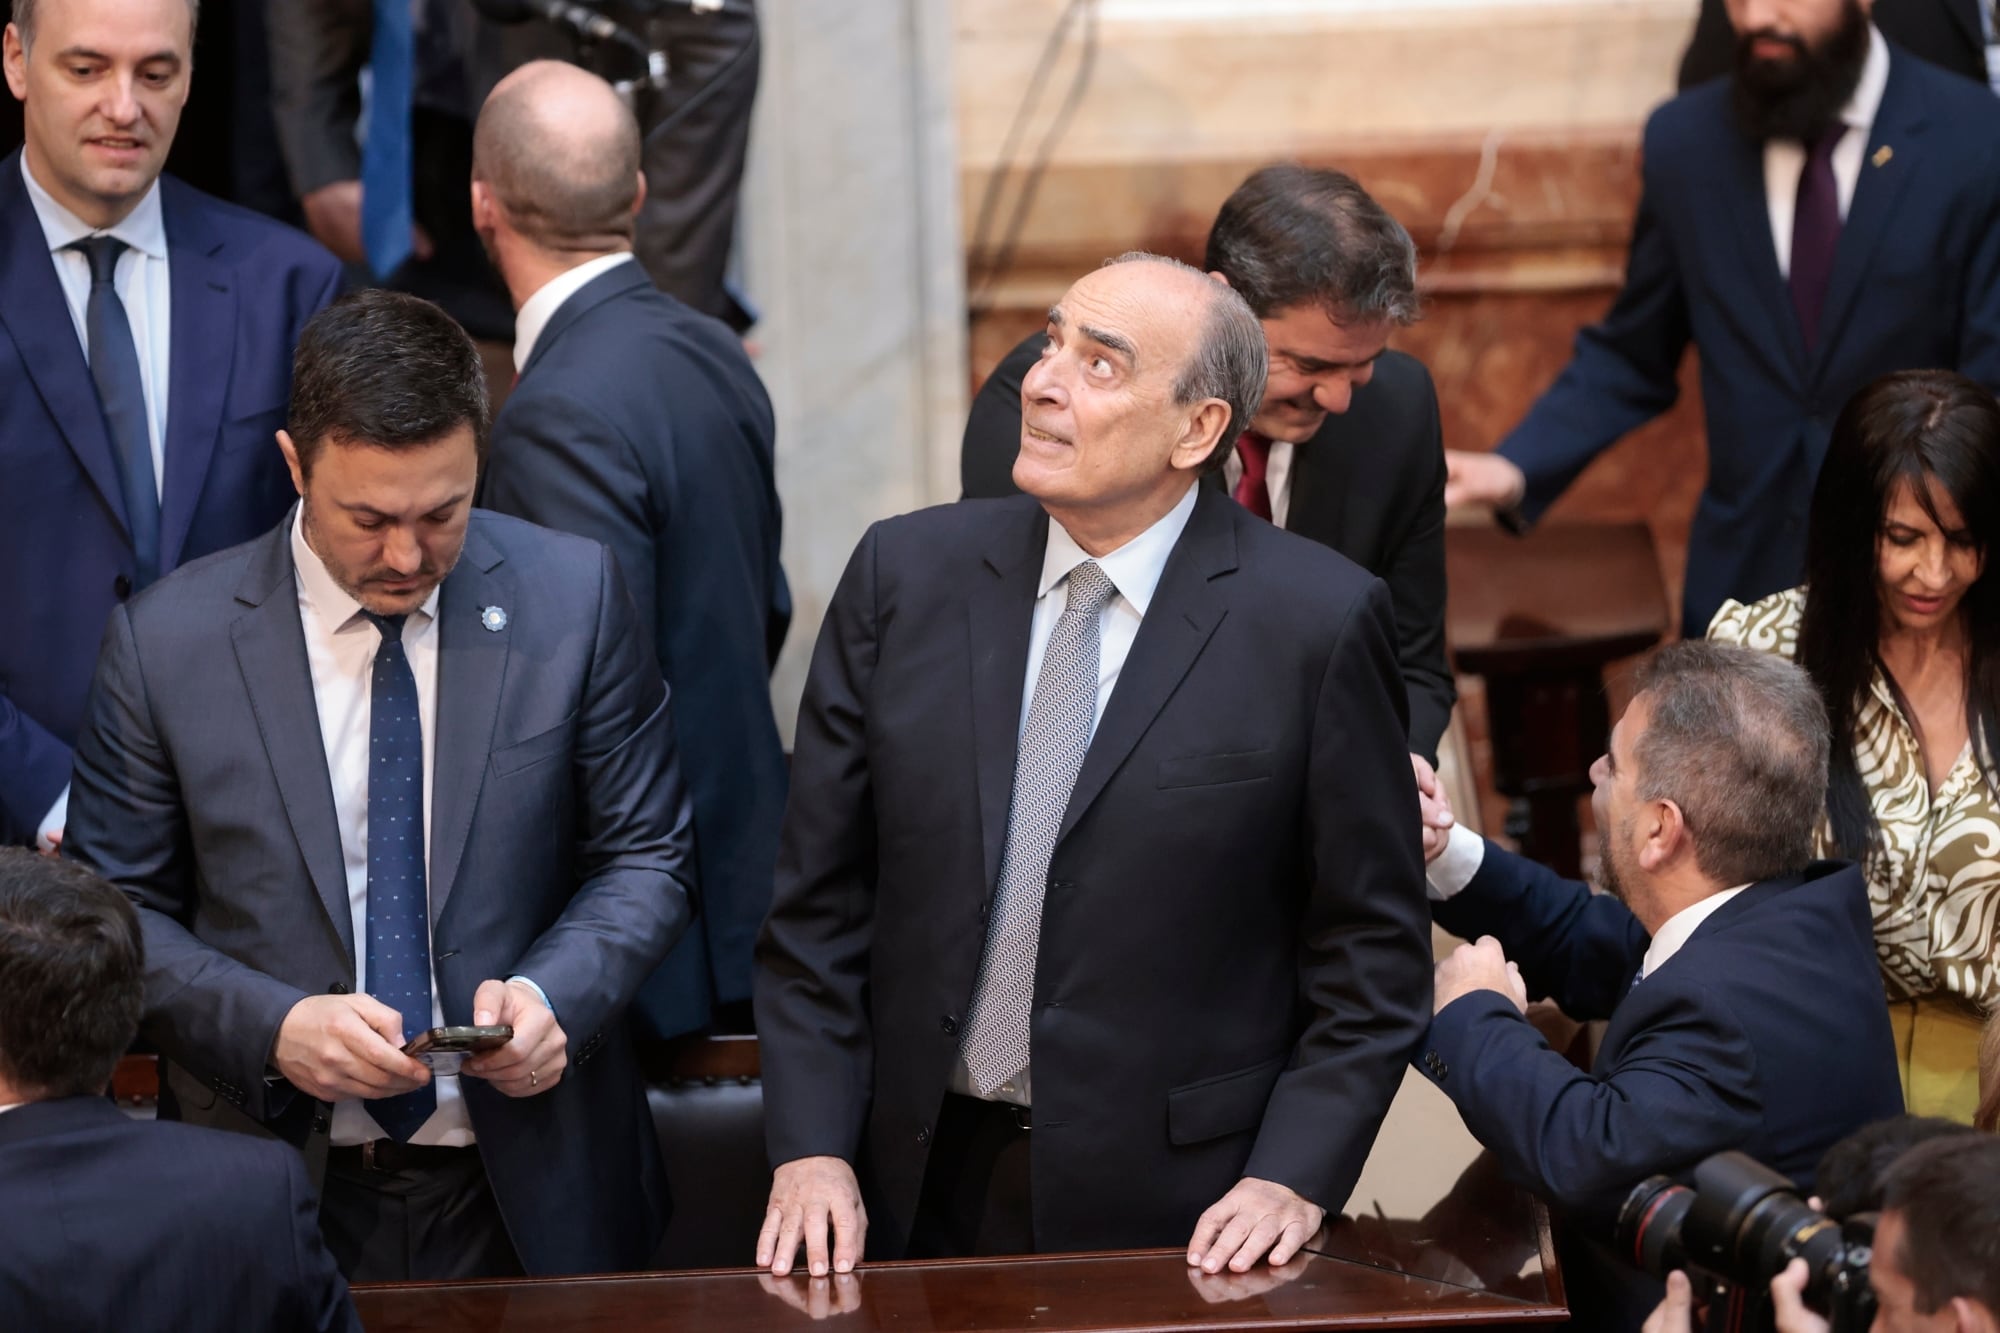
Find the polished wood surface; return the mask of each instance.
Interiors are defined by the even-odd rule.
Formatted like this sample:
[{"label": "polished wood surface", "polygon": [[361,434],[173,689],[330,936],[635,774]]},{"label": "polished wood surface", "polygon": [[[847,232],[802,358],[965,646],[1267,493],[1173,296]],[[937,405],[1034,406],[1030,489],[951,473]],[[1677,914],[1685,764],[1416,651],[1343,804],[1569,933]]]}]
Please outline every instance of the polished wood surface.
[{"label": "polished wood surface", "polygon": [[[1441,1092],[1410,1071],[1343,1216],[1322,1231],[1310,1252],[1282,1268],[1214,1278],[1190,1272],[1180,1250],[867,1265],[845,1280],[774,1277],[747,1269],[511,1282],[416,1284],[356,1288],[355,1299],[370,1333],[410,1331],[667,1330],[798,1330],[837,1316],[833,1329],[952,1333],[959,1331],[1299,1330],[1393,1327],[1492,1328],[1561,1322],[1567,1314],[1545,1212],[1531,1197],[1503,1180]],[[682,1195],[678,1207],[699,1209],[701,1201]]]}]

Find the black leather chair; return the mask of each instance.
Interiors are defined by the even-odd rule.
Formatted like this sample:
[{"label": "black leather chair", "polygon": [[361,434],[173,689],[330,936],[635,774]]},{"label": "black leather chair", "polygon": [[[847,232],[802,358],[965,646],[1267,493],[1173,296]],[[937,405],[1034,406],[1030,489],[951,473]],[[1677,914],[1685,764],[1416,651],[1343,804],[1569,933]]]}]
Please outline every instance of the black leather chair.
[{"label": "black leather chair", "polygon": [[653,1071],[647,1097],[673,1197],[673,1217],[654,1260],[661,1269],[741,1267],[751,1264],[768,1197],[770,1174],[764,1136],[758,1047],[754,1036],[694,1038],[676,1044]]}]

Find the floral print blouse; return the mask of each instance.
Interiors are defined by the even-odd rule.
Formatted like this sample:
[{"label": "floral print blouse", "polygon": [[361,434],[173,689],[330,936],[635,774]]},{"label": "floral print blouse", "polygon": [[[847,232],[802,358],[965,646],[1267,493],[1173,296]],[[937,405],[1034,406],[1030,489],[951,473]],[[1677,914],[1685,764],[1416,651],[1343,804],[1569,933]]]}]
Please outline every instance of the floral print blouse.
[{"label": "floral print blouse", "polygon": [[[1868,886],[1877,950],[1890,1000],[1908,999],[1943,992],[1965,999],[1983,1013],[2000,1001],[2000,798],[1981,770],[1969,741],[1933,797],[1917,739],[1879,668],[1855,722],[1857,766],[1883,835],[1881,852],[1868,868]],[[1747,605],[1726,601],[1709,626],[1708,639],[1795,658],[1806,590],[1796,587]],[[1833,855],[1830,825],[1823,818],[1815,841],[1822,855]]]}]

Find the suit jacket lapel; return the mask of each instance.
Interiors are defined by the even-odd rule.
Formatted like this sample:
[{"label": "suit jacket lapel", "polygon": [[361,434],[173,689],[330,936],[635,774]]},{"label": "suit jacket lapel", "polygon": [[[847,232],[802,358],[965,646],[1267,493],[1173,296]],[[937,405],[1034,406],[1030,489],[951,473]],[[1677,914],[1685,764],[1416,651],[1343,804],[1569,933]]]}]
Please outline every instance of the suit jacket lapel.
[{"label": "suit jacket lapel", "polygon": [[1839,334],[1863,284],[1872,258],[1903,190],[1920,160],[1922,136],[1927,118],[1919,91],[1908,76],[1908,58],[1892,52],[1889,76],[1872,128],[1852,201],[1838,241],[1818,338],[1818,359],[1822,364],[1837,347]]},{"label": "suit jacket lapel", "polygon": [[1802,380],[1807,366],[1804,341],[1784,277],[1778,267],[1765,181],[1763,145],[1738,130],[1732,122],[1726,131],[1726,150],[1718,166],[1728,188],[1719,191],[1737,238],[1745,279],[1745,290],[1752,294],[1769,327],[1772,348],[1780,348],[1794,377]]},{"label": "suit jacket lapel", "polygon": [[73,335],[74,325],[43,231],[27,191],[18,150],[0,161],[0,291],[7,295],[0,303],[0,324],[6,325],[31,381],[98,494],[130,540],[116,460],[81,342]]},{"label": "suit jacket lapel", "polygon": [[985,559],[993,577],[977,587],[967,603],[971,664],[976,776],[984,856],[984,886],[989,891],[995,886],[1005,841],[1018,748],[1028,644],[1049,522],[1045,512],[1021,506],[1025,521],[991,546]]},{"label": "suit jacket lapel", "polygon": [[161,569],[177,567],[219,434],[233,360],[236,305],[231,268],[214,257],[221,245],[179,182],[161,178],[163,215],[170,255],[170,364],[161,519]]},{"label": "suit jacket lapel", "polygon": [[484,608],[497,607],[506,612],[515,607],[512,579],[497,548],[485,538],[476,515],[458,565],[442,586],[438,607],[439,633],[429,892],[433,924],[440,919],[455,882],[490,755],[514,624],[490,631],[481,620]]},{"label": "suit jacket lapel", "polygon": [[1237,568],[1234,501],[1204,487],[1182,535],[1171,554],[1089,748],[1066,809],[1058,840],[1067,836],[1115,774],[1177,688],[1227,612],[1227,601],[1211,580]]},{"label": "suit jacket lapel", "polygon": [[237,600],[250,608],[229,627],[235,652],[281,800],[315,888],[352,965],[356,957],[343,853],[296,592],[290,542],[292,518],[288,518],[265,537],[237,589]]}]

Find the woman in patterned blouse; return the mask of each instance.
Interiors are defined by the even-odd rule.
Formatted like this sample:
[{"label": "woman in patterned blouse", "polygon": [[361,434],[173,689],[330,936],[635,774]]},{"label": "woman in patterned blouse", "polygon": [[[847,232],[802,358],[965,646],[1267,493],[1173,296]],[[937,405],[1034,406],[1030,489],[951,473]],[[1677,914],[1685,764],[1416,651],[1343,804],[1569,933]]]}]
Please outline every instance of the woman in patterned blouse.
[{"label": "woman in patterned blouse", "polygon": [[1726,602],[1708,629],[1709,637],[1795,658],[1822,689],[1833,729],[1828,808],[1818,836],[1821,853],[1862,861],[1867,869],[1875,934],[1911,1112],[1970,1121],[1978,1107],[1977,1060],[1982,1018],[2000,999],[2000,581],[1982,576],[1987,554],[2000,539],[2000,406],[1986,389],[1953,372],[1909,370],[1878,379],[1851,399],[1836,422],[1813,500],[1808,533],[1807,584],[1749,604]]}]

